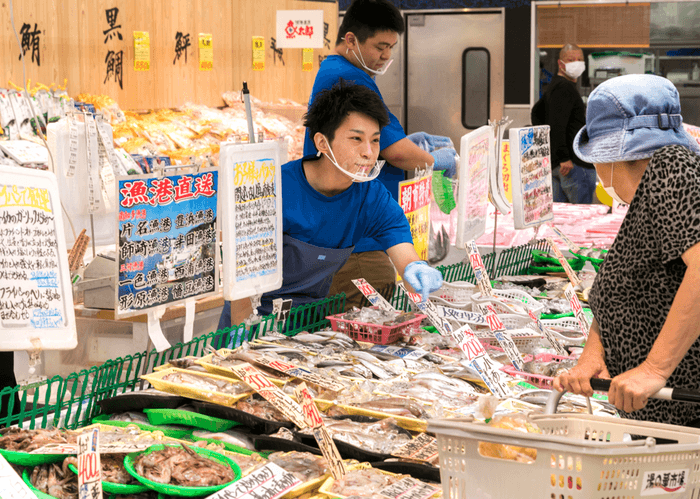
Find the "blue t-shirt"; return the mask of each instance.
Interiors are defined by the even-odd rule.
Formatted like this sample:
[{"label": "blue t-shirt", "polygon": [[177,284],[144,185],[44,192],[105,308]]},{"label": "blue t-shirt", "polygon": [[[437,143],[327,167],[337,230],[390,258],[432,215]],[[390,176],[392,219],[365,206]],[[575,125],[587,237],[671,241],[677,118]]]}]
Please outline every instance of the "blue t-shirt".
[{"label": "blue t-shirt", "polygon": [[[365,86],[373,91],[382,98],[381,94],[373,78],[340,55],[331,55],[323,61],[317,74],[309,101],[310,106],[317,94],[323,90],[332,88],[341,78],[346,81]],[[396,117],[385,106],[391,122],[381,130],[380,145],[380,151],[386,148],[406,137],[404,130]],[[383,167],[378,179],[388,190],[391,196],[398,202],[398,184],[405,179],[404,171],[387,163]],[[364,240],[357,244],[354,253],[382,250],[378,241]],[[305,133],[304,156],[314,155],[318,152],[307,128]]]},{"label": "blue t-shirt", "polygon": [[316,191],[309,183],[302,168],[302,162],[316,160],[315,154],[282,165],[283,232],[288,235],[301,241],[324,248],[337,249],[347,248],[357,244],[363,238],[373,238],[383,251],[401,243],[412,243],[412,238],[408,222],[401,208],[392,198],[387,190],[380,182],[374,181],[353,184],[345,191],[330,198]]}]

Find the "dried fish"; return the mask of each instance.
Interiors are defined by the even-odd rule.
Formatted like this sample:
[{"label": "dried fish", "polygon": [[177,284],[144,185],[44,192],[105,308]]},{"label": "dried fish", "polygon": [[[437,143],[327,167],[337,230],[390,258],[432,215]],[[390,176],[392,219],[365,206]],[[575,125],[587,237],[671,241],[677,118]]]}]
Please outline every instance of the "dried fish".
[{"label": "dried fish", "polygon": [[175,372],[163,376],[163,380],[178,384],[190,386],[199,389],[201,389],[234,395],[244,393],[250,390],[244,383],[215,378],[194,373]]}]

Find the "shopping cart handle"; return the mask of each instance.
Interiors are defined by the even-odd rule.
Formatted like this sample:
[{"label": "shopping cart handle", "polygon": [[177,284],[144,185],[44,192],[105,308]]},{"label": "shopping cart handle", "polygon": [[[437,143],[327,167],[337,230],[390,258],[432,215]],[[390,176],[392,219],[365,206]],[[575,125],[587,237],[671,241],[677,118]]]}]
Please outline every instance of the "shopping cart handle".
[{"label": "shopping cart handle", "polygon": [[[681,401],[685,402],[700,403],[700,393],[693,391],[684,389],[664,387],[650,397],[655,399]],[[558,405],[561,398],[566,392],[560,392],[553,389],[545,407],[545,414],[556,414]],[[591,378],[590,383],[591,387],[595,391],[607,392],[610,388],[612,380],[608,379],[595,378]]]}]

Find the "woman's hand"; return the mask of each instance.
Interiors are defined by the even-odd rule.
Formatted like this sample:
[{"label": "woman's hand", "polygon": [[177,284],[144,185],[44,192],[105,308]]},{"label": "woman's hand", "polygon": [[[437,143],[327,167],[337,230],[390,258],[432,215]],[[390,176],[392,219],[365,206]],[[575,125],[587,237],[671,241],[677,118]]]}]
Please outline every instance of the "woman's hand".
[{"label": "woman's hand", "polygon": [[608,395],[609,402],[621,410],[628,413],[641,409],[646,405],[649,397],[665,386],[667,379],[662,373],[655,369],[649,362],[645,361],[637,367],[621,374],[613,378]]},{"label": "woman's hand", "polygon": [[559,391],[566,391],[590,397],[593,393],[590,383],[590,379],[594,377],[603,378],[609,378],[609,374],[606,367],[603,356],[595,355],[582,355],[577,365],[568,371],[561,374],[554,379],[553,387]]}]

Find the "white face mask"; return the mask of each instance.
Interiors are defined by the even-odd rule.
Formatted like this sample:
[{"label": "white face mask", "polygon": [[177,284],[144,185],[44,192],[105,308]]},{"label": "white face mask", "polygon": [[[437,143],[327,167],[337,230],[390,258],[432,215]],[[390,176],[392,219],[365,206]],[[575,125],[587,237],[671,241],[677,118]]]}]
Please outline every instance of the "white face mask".
[{"label": "white face mask", "polygon": [[[358,48],[359,58],[357,53],[353,50],[353,54],[360,65],[363,69],[373,74],[381,76],[385,74],[393,61],[393,59],[391,59],[384,65],[382,69],[376,70],[369,68],[365,63],[358,44]],[[346,54],[348,53],[349,49],[346,49]]]},{"label": "white face mask", "polygon": [[366,182],[376,179],[385,163],[384,160],[369,162],[358,156],[353,163],[355,167],[355,171],[351,171],[339,165],[330,146],[330,141],[324,137],[327,143],[330,155],[323,153],[333,165],[334,165],[342,172],[354,180],[354,182]]},{"label": "white face mask", "polygon": [[611,167],[611,178],[610,187],[605,187],[603,183],[603,185],[604,191],[620,204],[630,204],[623,200],[622,200],[616,192],[614,187],[612,186],[614,166],[614,162]]},{"label": "white face mask", "polygon": [[573,62],[565,63],[565,71],[571,78],[576,79],[585,71],[585,63],[582,61],[575,61]]}]

